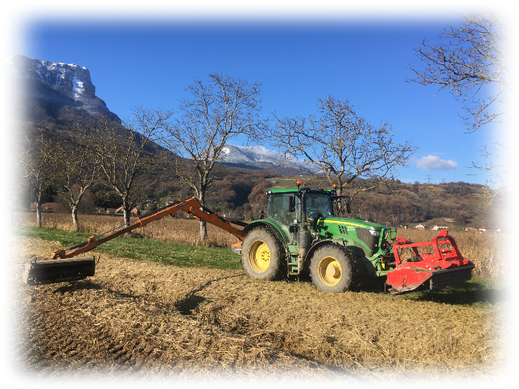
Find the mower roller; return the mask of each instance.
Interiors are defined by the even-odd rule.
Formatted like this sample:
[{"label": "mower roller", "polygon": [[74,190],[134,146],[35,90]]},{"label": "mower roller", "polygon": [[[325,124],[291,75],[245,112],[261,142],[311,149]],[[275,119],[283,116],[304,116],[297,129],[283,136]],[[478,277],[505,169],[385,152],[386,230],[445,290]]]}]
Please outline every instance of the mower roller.
[{"label": "mower roller", "polygon": [[80,280],[95,274],[95,257],[87,257],[85,258],[64,259],[37,261],[29,262],[25,264],[25,270],[23,274],[23,281],[30,285],[46,284],[60,282]]},{"label": "mower roller", "polygon": [[401,238],[396,238],[396,228],[357,219],[338,217],[337,201],[346,198],[346,211],[350,212],[349,196],[336,196],[336,189],[313,189],[302,187],[298,180],[296,188],[267,190],[268,202],[267,216],[248,223],[226,219],[207,209],[194,197],[187,200],[182,200],[96,236],[92,236],[86,241],[69,248],[55,251],[49,260],[27,262],[23,280],[30,285],[76,280],[95,275],[95,260],[74,257],[94,249],[102,243],[167,216],[174,217],[180,210],[225,230],[237,237],[238,242],[232,245],[232,250],[241,256],[241,261],[244,271],[251,277],[268,281],[308,273],[317,289],[326,292],[343,292],[349,290],[360,276],[385,277],[390,293],[401,294],[424,288],[437,289],[470,279],[474,264],[461,255],[453,238],[444,229],[430,242],[413,243]]}]

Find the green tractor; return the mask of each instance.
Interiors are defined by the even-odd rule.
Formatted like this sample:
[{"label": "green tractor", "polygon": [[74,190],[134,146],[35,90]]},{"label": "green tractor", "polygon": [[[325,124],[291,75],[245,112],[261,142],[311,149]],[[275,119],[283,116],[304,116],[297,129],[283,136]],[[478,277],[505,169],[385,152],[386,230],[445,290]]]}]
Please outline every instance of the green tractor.
[{"label": "green tractor", "polygon": [[[392,246],[396,238],[396,229],[360,220],[337,217],[337,203],[338,197],[334,189],[320,190],[299,187],[287,189],[272,189],[267,192],[269,198],[268,202],[267,217],[256,220],[244,228],[246,235],[242,245],[233,246],[234,251],[241,254],[243,268],[248,275],[254,278],[269,280],[275,280],[287,275],[296,275],[309,272],[313,282],[319,290],[330,292],[342,292],[350,289],[355,277],[363,273],[374,277],[386,275],[394,261]],[[349,213],[349,200],[346,206]]]},{"label": "green tractor", "polygon": [[[469,279],[474,265],[461,256],[454,241],[445,230],[431,242],[413,243],[396,237],[396,228],[351,218],[338,217],[337,206],[338,198],[335,189],[326,190],[301,187],[298,181],[298,188],[268,190],[268,216],[254,221],[243,229],[245,236],[243,242],[233,245],[233,250],[241,255],[242,266],[250,277],[265,280],[276,280],[288,275],[298,275],[308,272],[316,289],[327,292],[345,292],[363,276],[376,277],[387,277],[387,284],[392,286],[390,292],[397,294],[407,292],[425,286],[434,289]],[[404,260],[398,255],[401,248],[412,252],[411,258]],[[418,253],[418,247],[433,246],[432,254]],[[350,213],[349,198],[345,195],[347,212]]]}]

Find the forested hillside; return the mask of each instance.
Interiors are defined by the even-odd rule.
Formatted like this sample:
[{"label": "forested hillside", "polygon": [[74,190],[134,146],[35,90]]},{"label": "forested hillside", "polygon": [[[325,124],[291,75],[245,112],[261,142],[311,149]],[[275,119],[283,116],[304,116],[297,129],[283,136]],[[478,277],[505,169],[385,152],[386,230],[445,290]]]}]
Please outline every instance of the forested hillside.
[{"label": "forested hillside", "polygon": [[[359,194],[353,200],[351,206],[353,213],[349,216],[389,225],[413,227],[417,224],[423,224],[429,228],[435,225],[444,225],[450,228],[483,227],[500,228],[499,214],[503,206],[499,196],[489,208],[482,207],[486,186],[461,182],[437,184],[410,184],[395,182],[391,189],[380,189]],[[318,188],[326,188],[331,187],[324,177],[300,176],[284,176],[269,172],[220,166],[218,170],[218,178],[207,192],[207,207],[232,218],[247,220],[259,217],[261,211],[266,211],[267,197],[265,193],[267,189],[278,187],[295,187],[298,179],[306,186]],[[193,196],[194,192],[176,176],[163,177],[159,174],[140,178],[148,182],[147,190],[139,208],[144,212],[150,211],[166,204],[167,201],[175,201]],[[116,208],[121,205],[118,195],[103,185],[95,185],[84,198],[81,213],[93,213],[98,208]],[[50,190],[47,195],[47,201],[55,201],[59,203],[58,211],[67,212],[66,205],[60,203],[60,198],[56,191]]]}]

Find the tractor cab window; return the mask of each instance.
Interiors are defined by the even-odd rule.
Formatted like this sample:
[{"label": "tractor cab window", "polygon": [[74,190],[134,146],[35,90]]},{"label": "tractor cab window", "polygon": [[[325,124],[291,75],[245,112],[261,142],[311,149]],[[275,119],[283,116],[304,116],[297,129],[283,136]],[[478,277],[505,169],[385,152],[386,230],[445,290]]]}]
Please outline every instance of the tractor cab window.
[{"label": "tractor cab window", "polygon": [[330,196],[322,194],[317,194],[309,193],[306,197],[306,201],[307,215],[308,219],[317,219],[323,217],[329,217],[334,216],[334,206]]},{"label": "tractor cab window", "polygon": [[[300,206],[300,202],[299,197],[293,194],[286,193],[284,194],[271,194],[270,197],[268,209],[268,217],[278,222],[282,227],[288,231],[288,227],[293,224],[295,219],[299,220]],[[295,198],[295,210],[289,213],[290,207],[290,197]]]}]

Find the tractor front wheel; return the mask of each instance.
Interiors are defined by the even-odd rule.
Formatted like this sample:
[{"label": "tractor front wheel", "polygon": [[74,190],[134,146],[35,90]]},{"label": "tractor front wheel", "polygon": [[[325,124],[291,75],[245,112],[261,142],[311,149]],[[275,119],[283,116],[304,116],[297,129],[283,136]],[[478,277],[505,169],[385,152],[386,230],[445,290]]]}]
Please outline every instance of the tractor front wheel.
[{"label": "tractor front wheel", "polygon": [[244,270],[250,277],[265,280],[273,280],[281,278],[283,274],[282,257],[282,247],[275,235],[266,228],[259,227],[252,230],[248,233],[244,240],[242,248],[242,265]]},{"label": "tractor front wheel", "polygon": [[352,283],[352,277],[353,271],[351,261],[345,249],[334,245],[328,245],[317,249],[312,256],[310,263],[310,273],[312,281],[319,291],[339,293],[349,290]]}]

